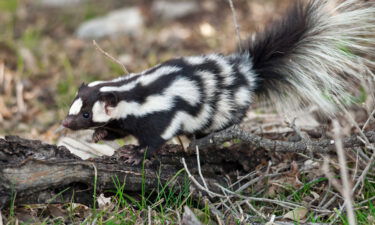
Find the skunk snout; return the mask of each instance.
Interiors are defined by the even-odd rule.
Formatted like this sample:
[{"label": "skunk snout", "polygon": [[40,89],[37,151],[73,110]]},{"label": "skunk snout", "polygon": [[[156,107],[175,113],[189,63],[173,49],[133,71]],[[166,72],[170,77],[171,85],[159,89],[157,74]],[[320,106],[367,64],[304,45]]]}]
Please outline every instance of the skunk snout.
[{"label": "skunk snout", "polygon": [[73,123],[73,118],[72,118],[68,116],[69,117],[67,117],[62,121],[62,125],[66,128],[70,128],[71,130],[74,126],[73,125],[74,121]]}]

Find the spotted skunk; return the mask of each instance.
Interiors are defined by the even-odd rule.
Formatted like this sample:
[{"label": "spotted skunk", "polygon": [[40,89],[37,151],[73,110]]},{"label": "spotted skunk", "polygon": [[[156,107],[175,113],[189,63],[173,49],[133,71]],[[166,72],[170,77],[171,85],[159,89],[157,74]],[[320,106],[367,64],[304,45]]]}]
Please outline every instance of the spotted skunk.
[{"label": "spotted skunk", "polygon": [[356,0],[345,0],[335,7],[330,0],[312,0],[305,2],[297,1],[283,19],[271,23],[266,29],[247,41],[241,50],[229,55],[215,54],[183,57],[170,60],[137,74],[126,75],[109,81],[96,81],[80,87],[62,126],[73,130],[84,129],[94,129],[93,141],[110,140],[132,135],[139,140],[139,150],[126,154],[128,161],[138,163],[143,155],[140,150],[147,149],[147,156],[151,156],[167,141],[177,135],[185,134],[202,136],[228,127],[240,123],[255,97],[268,101],[285,109],[296,109],[310,105],[316,105],[328,115],[334,115],[337,104],[328,96],[342,96],[347,94],[350,87],[348,80],[374,79],[371,72],[375,65],[374,59],[375,55],[375,3]]}]

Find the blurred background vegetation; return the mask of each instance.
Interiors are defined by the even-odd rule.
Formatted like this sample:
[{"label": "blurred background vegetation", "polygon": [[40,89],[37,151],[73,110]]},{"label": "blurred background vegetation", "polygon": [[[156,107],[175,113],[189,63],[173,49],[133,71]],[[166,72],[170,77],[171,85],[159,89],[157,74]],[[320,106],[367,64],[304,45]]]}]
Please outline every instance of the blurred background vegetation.
[{"label": "blurred background vegetation", "polygon": [[[115,78],[125,73],[120,65],[110,60],[95,48],[93,40],[104,50],[124,64],[129,72],[136,73],[168,59],[181,56],[215,53],[231,54],[236,48],[238,43],[232,13],[227,0],[0,0],[0,137],[7,135],[19,135],[26,138],[38,139],[54,144],[60,136],[54,132],[59,127],[80,84],[86,82]],[[262,165],[268,175],[269,171],[284,171],[285,167],[292,171],[275,180],[275,185],[269,185],[268,180],[253,189],[249,189],[252,196],[258,195],[260,190],[264,191],[263,195],[285,200],[288,196],[297,202],[319,201],[316,197],[311,201],[311,193],[340,199],[320,170],[323,160],[319,159],[316,169],[306,171],[306,176],[298,170],[306,161],[305,155],[297,159],[288,153],[272,158],[273,164]],[[278,17],[293,0],[233,0],[242,39],[250,38],[254,31],[260,30],[272,19]],[[286,134],[292,133],[291,127],[285,130],[285,117],[263,114],[257,118],[253,109],[248,116],[253,119],[246,129],[252,132],[261,132],[262,136],[267,130],[270,136],[288,138]],[[360,224],[374,224],[375,208],[372,201],[375,191],[373,166],[371,177],[367,178],[363,190],[355,196],[357,201],[363,201],[356,212]],[[361,127],[369,117],[369,111],[361,108],[355,108],[352,112],[356,121],[361,121]],[[167,193],[171,200],[166,202],[167,208],[175,208],[174,204],[186,204],[185,199],[172,193]],[[320,125],[310,116],[302,115],[302,128],[306,129],[314,121],[314,129]],[[274,206],[265,206],[261,203],[255,207],[281,215],[285,214],[285,209],[277,211]],[[364,88],[356,88],[360,92],[353,101],[365,104],[367,94]],[[343,121],[343,133],[350,134],[356,129],[352,123]],[[326,216],[323,221],[313,212],[309,212],[307,221],[318,222],[326,222]],[[204,221],[210,225],[208,207],[204,206]],[[336,211],[341,203],[337,200],[333,203],[329,200],[332,210]],[[358,155],[351,158],[357,172]],[[347,224],[346,218],[340,215],[340,224]],[[163,191],[155,201],[161,203],[160,198],[165,197]],[[182,194],[190,195],[188,185]],[[373,122],[366,127],[373,130],[375,126]],[[118,193],[122,198],[122,191],[119,187]],[[256,124],[265,124],[260,129]],[[330,130],[329,126],[324,126],[324,130]],[[299,163],[299,167],[295,166],[295,160]],[[134,214],[139,216],[143,211]],[[359,166],[360,171],[365,166]],[[12,216],[12,209],[8,214]]]},{"label": "blurred background vegetation", "polygon": [[[94,47],[92,40],[96,40],[100,47],[123,63],[130,72],[138,72],[163,61],[175,57],[216,52],[230,54],[236,47],[237,40],[231,11],[227,1],[207,0],[168,1],[95,0],[0,0],[0,136],[9,135],[20,135],[24,137],[41,139],[52,143],[58,138],[54,132],[65,115],[79,85],[83,82],[112,78],[125,74],[121,66],[108,59]],[[267,21],[285,8],[290,0],[238,0],[234,2],[241,31],[242,39],[248,38],[255,29],[261,29]]]}]

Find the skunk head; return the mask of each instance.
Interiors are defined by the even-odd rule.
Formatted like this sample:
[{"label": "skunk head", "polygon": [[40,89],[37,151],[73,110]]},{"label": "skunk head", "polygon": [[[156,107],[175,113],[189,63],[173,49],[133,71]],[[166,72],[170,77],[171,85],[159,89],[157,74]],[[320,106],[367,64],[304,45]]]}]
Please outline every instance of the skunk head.
[{"label": "skunk head", "polygon": [[93,86],[93,87],[87,86],[89,85],[82,84],[79,89],[77,95],[71,105],[67,117],[63,120],[62,125],[67,128],[74,130],[87,129],[98,127],[104,125],[113,119],[113,110],[118,102],[117,94],[113,92],[100,92],[100,87]]}]

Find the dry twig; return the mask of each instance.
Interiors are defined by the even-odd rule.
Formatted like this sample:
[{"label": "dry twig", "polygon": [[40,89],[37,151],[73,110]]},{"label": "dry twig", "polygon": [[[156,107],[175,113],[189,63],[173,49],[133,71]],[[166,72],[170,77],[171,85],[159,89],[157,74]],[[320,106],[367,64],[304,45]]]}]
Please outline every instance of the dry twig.
[{"label": "dry twig", "polygon": [[346,205],[346,209],[348,218],[348,221],[350,225],[355,225],[356,221],[353,208],[352,193],[350,185],[349,176],[347,169],[346,159],[344,149],[343,151],[342,137],[340,131],[341,128],[337,120],[334,120],[333,123],[334,126],[335,142],[336,147],[340,166],[340,172],[342,180],[342,185],[343,189],[341,190],[340,190],[345,200],[344,204]]},{"label": "dry twig", "polygon": [[236,13],[232,0],[228,0],[230,7],[232,12],[233,22],[235,26],[236,36],[237,36],[239,49],[240,51],[244,50],[242,48],[242,42],[240,34],[240,27],[237,20],[237,16]]},{"label": "dry twig", "polygon": [[98,51],[99,51],[107,57],[122,67],[123,71],[127,74],[129,74],[128,70],[126,69],[125,65],[115,58],[105,51],[99,46],[95,40],[93,40],[93,44]]}]

